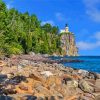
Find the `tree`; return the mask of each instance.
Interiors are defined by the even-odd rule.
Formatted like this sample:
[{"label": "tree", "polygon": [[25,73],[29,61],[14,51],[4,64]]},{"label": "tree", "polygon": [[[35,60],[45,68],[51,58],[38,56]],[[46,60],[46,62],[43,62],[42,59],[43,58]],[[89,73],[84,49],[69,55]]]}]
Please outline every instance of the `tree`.
[{"label": "tree", "polygon": [[0,2],[0,52],[4,52],[4,53],[9,55],[13,54],[28,53],[31,51],[35,52],[36,53],[40,53],[44,54],[46,53],[51,54],[55,52],[59,52],[60,48],[60,42],[59,33],[58,35],[59,30],[58,27],[52,25],[48,23],[44,25],[41,26],[41,22],[37,17],[37,16],[33,14],[31,16],[28,12],[24,13],[21,13],[13,8],[11,9],[6,9],[6,5],[2,2]]}]

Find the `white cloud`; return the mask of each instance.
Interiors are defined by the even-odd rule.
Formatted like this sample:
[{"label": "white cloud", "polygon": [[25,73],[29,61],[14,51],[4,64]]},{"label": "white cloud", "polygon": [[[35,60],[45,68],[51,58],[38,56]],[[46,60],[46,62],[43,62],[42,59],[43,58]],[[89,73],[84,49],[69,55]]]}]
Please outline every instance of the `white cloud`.
[{"label": "white cloud", "polygon": [[12,0],[10,0],[6,3],[7,9],[9,9],[13,8],[13,2],[15,1]]},{"label": "white cloud", "polygon": [[[91,42],[93,41],[89,42],[85,41],[81,41],[77,42],[77,47],[81,50],[93,50],[97,48],[100,48],[100,32],[96,32],[92,37],[93,40],[94,38],[95,42]],[[88,39],[91,38],[91,37],[92,36],[88,37]]]},{"label": "white cloud", "polygon": [[92,43],[81,41],[77,43],[77,47],[81,50],[91,50],[97,48],[99,45],[100,47],[100,45],[97,44],[99,43]]},{"label": "white cloud", "polygon": [[57,19],[57,20],[61,21],[65,21],[66,19],[64,15],[62,13],[58,12],[57,12],[55,15]]},{"label": "white cloud", "polygon": [[43,21],[41,24],[43,25],[47,23],[52,24],[50,25],[55,25],[54,21],[52,20],[46,20],[48,21]]},{"label": "white cloud", "polygon": [[98,22],[100,22],[100,10],[98,6],[100,5],[100,0],[83,0],[83,1],[85,5],[87,10],[86,11],[86,12],[90,17],[93,21]]},{"label": "white cloud", "polygon": [[100,32],[96,32],[94,36],[97,40],[100,40]]},{"label": "white cloud", "polygon": [[9,9],[13,7],[9,4],[5,5],[7,6],[7,9]]}]

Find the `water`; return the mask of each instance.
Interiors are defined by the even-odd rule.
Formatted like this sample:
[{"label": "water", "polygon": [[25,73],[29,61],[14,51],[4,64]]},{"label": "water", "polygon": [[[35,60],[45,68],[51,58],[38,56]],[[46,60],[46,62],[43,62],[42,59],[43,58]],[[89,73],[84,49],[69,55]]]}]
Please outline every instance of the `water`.
[{"label": "water", "polygon": [[[77,60],[81,60],[84,62],[79,62],[75,63],[77,62],[73,63],[66,63],[68,62],[61,63],[65,66],[67,66],[79,69],[82,69],[94,72],[100,73],[100,56],[85,56],[73,57],[69,57],[65,56],[65,57],[62,58],[64,58]],[[62,57],[52,57],[52,59],[61,59]]]}]

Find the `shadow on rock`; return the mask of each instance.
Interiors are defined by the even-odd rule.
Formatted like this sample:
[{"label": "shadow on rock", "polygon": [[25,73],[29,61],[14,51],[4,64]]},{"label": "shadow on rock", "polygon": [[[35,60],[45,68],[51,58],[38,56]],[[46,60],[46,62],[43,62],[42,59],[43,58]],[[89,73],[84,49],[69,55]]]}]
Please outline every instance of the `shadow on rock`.
[{"label": "shadow on rock", "polygon": [[25,100],[37,100],[37,97],[35,96],[29,95],[23,96],[27,99]]},{"label": "shadow on rock", "polygon": [[25,76],[16,76],[12,78],[7,82],[10,84],[16,85],[22,82],[23,81],[27,82],[25,81],[27,81]]},{"label": "shadow on rock", "polygon": [[4,82],[7,78],[7,75],[1,74],[0,75],[0,82]]},{"label": "shadow on rock", "polygon": [[13,100],[15,99],[9,96],[0,95],[0,100]]}]

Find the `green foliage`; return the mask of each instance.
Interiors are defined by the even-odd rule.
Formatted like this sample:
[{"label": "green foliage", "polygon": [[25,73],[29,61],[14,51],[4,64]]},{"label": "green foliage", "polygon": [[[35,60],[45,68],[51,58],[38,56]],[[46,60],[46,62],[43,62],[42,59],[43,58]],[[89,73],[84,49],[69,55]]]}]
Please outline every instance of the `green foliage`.
[{"label": "green foliage", "polygon": [[37,15],[29,15],[29,13],[28,12],[24,13],[21,13],[14,9],[10,9],[10,10],[7,9],[5,4],[1,1],[0,2],[0,52],[2,52],[8,55],[14,54],[29,53],[31,51],[36,52],[34,53],[51,54],[56,53],[60,53],[61,50],[60,45],[60,36],[58,34],[59,30],[58,27],[54,26],[51,25],[47,23],[47,24],[41,26],[41,23],[36,16]]},{"label": "green foliage", "polygon": [[5,49],[2,51],[6,52],[7,55],[16,54],[21,54],[23,50],[23,48],[21,47],[22,46],[17,43],[13,43],[9,45],[7,44],[6,43],[3,49]]}]

